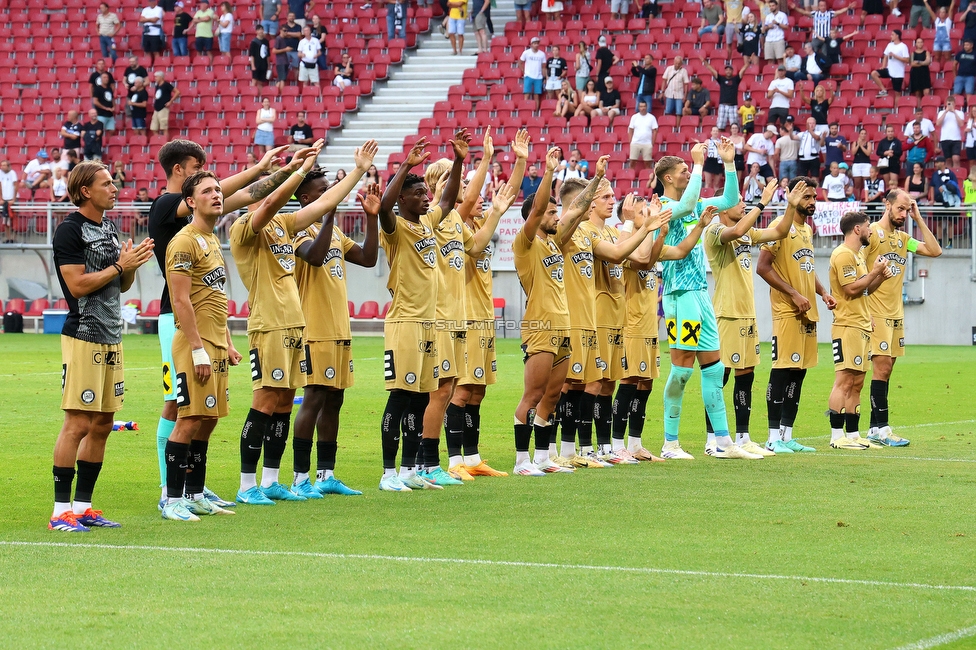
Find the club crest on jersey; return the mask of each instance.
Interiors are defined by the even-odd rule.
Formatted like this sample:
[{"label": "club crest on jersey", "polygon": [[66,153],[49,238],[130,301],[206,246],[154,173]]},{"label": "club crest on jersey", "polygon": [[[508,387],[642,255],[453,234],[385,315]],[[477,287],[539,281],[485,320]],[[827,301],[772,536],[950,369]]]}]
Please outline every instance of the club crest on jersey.
[{"label": "club crest on jersey", "polygon": [[404,379],[406,383],[411,385],[415,383],[417,379],[416,374],[411,372],[405,375]]},{"label": "club crest on jersey", "polygon": [[644,373],[647,369],[647,365],[646,361],[641,360],[639,364],[639,370]]},{"label": "club crest on jersey", "polygon": [[205,404],[207,409],[213,409],[216,405],[216,398],[212,395],[208,395],[205,399]]},{"label": "club crest on jersey", "polygon": [[95,399],[95,394],[93,390],[87,389],[82,392],[80,397],[82,402],[85,404],[91,404]]},{"label": "club crest on jersey", "polygon": [[489,272],[491,268],[491,259],[490,254],[477,260],[475,265],[478,270],[484,272]]},{"label": "club crest on jersey", "polygon": [[476,379],[480,379],[483,378],[484,374],[484,369],[481,367],[476,367],[473,372],[473,374]]},{"label": "club crest on jersey", "polygon": [[572,370],[574,374],[578,374],[582,372],[582,364],[578,362],[577,362],[572,365]]},{"label": "club crest on jersey", "polygon": [[731,361],[734,363],[738,363],[740,361],[741,357],[738,353],[733,353],[731,357]]},{"label": "club crest on jersey", "polygon": [[801,357],[799,353],[793,353],[791,356],[791,361],[795,362],[799,362]]},{"label": "club crest on jersey", "polygon": [[332,367],[328,367],[324,372],[325,377],[330,380],[334,378],[335,376],[335,369]]},{"label": "club crest on jersey", "polygon": [[284,230],[280,227],[275,225],[274,230],[275,234],[280,238],[284,238],[285,234]]},{"label": "club crest on jersey", "polygon": [[277,368],[272,371],[271,375],[273,380],[277,381],[281,381],[284,376],[283,369]]},{"label": "club crest on jersey", "polygon": [[882,351],[887,351],[889,347],[887,341],[881,341],[879,346]]}]

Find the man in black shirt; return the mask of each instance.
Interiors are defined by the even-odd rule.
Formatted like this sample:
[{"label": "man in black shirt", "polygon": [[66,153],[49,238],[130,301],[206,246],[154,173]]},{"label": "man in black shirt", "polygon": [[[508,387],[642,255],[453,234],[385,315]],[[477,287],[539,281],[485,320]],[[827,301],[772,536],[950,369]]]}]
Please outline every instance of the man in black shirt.
[{"label": "man in black shirt", "polygon": [[604,85],[604,90],[600,91],[599,107],[591,114],[600,116],[603,115],[610,117],[612,123],[613,119],[622,112],[621,105],[621,97],[619,91],[615,89],[613,81],[611,77],[608,76],[603,79]]},{"label": "man in black shirt", "polygon": [[248,52],[250,66],[252,73],[251,86],[262,85],[266,85],[269,79],[270,44],[265,36],[265,32],[263,27],[259,25],[256,28],[255,37],[250,44]]},{"label": "man in black shirt", "polygon": [[115,108],[114,85],[109,80],[110,75],[106,72],[101,75],[101,84],[93,86],[92,93],[93,104],[96,110],[99,121],[101,121],[106,131],[113,131],[115,126],[114,120]]},{"label": "man in black shirt", "polygon": [[554,45],[551,49],[551,55],[546,62],[546,68],[548,72],[545,88],[549,99],[555,99],[561,89],[562,81],[566,78],[568,68],[566,60],[560,56],[560,48]]},{"label": "man in black shirt", "polygon": [[739,87],[744,73],[749,66],[748,60],[736,75],[732,66],[726,64],[723,75],[719,75],[718,71],[707,61],[705,55],[701,55],[701,60],[719,84],[720,92],[716,127],[723,130],[732,123],[739,124],[738,115]]},{"label": "man in black shirt", "polygon": [[89,85],[92,86],[93,91],[96,86],[103,86],[102,75],[104,74],[108,74],[109,86],[114,87],[115,83],[114,76],[107,69],[104,60],[100,59],[96,61],[95,70],[89,77]]},{"label": "man in black shirt", "polygon": [[146,127],[147,106],[149,97],[145,87],[143,78],[137,77],[129,91],[127,100],[130,108],[133,129],[135,134],[140,136],[145,135]]},{"label": "man in black shirt", "polygon": [[188,56],[188,38],[186,31],[192,20],[191,16],[184,10],[184,2],[177,2],[175,8],[175,13],[173,19],[173,37],[171,45],[173,56]]},{"label": "man in black shirt", "polygon": [[976,90],[976,52],[974,49],[972,40],[965,40],[963,46],[963,50],[955,55],[955,78],[953,84],[953,94],[973,94]]},{"label": "man in black shirt", "polygon": [[308,145],[313,144],[315,140],[311,126],[306,121],[306,113],[303,111],[298,113],[297,118],[297,123],[290,128],[290,133],[293,144],[297,144]]},{"label": "man in black shirt", "polygon": [[137,57],[133,56],[129,58],[129,66],[124,70],[123,83],[125,84],[127,93],[131,90],[137,78],[141,78],[144,80],[148,78],[148,72],[145,67],[141,66],[138,62]]},{"label": "man in black shirt", "polygon": [[283,38],[285,46],[291,48],[287,53],[290,68],[297,69],[299,65],[299,56],[297,51],[299,43],[302,37],[301,27],[296,21],[295,13],[290,12],[287,16],[287,22],[281,26],[281,37]]},{"label": "man in black shirt", "polygon": [[75,110],[69,110],[64,123],[63,123],[59,133],[63,140],[63,148],[65,151],[72,150],[80,150],[81,146],[81,124],[79,120],[79,113]]},{"label": "man in black shirt", "polygon": [[604,91],[604,80],[610,73],[611,66],[620,61],[608,47],[606,36],[600,36],[598,40],[598,48],[595,54],[595,63],[593,73],[596,79],[596,86],[598,91]]},{"label": "man in black shirt", "polygon": [[641,102],[647,103],[647,113],[651,112],[656,86],[657,69],[653,64],[653,58],[649,54],[644,56],[642,62],[634,61],[631,71],[632,75],[640,79],[636,92],[636,103],[638,107]]},{"label": "man in black shirt", "polygon": [[692,115],[696,114],[702,117],[709,115],[712,104],[709,90],[702,87],[702,81],[698,76],[691,78],[691,90],[686,94],[683,115]]},{"label": "man in black shirt", "polygon": [[[112,430],[114,414],[122,408],[124,393],[121,304],[120,295],[132,286],[137,268],[152,258],[153,243],[149,238],[134,247],[131,240],[122,246],[115,225],[104,216],[105,211],[114,208],[118,191],[107,168],[102,164],[88,162],[78,166],[68,180],[68,190],[72,201],[79,209],[66,217],[54,234],[53,253],[58,281],[69,307],[69,312],[61,333],[62,365],[62,406],[64,422],[54,448],[54,509],[47,528],[64,532],[89,532],[92,527],[120,527],[92,508],[92,493],[102,466],[107,439]],[[76,474],[78,479],[73,502],[71,498],[71,487]]]},{"label": "man in black shirt", "polygon": [[102,122],[98,120],[98,114],[95,108],[88,111],[89,121],[80,126],[81,136],[83,148],[83,155],[86,160],[101,160],[102,154],[102,145],[104,129]]},{"label": "man in black shirt", "polygon": [[[166,176],[166,190],[152,204],[149,211],[149,233],[156,243],[155,256],[165,279],[166,248],[171,240],[189,221],[191,211],[182,199],[182,185],[184,180],[204,168],[207,162],[206,153],[199,144],[187,140],[178,139],[161,146],[157,158]],[[160,302],[158,326],[163,368],[164,405],[157,428],[157,450],[163,499],[165,497],[166,469],[164,456],[165,446],[175,424],[177,413],[174,381],[176,376],[172,360],[172,337],[176,333],[169,291],[164,281]],[[225,198],[223,206],[224,214],[235,212],[241,208],[264,199],[287,178],[287,173],[279,171],[264,178],[259,177],[269,172],[278,155],[286,149],[288,145],[268,151],[258,164],[221,182],[221,191]],[[210,490],[205,490],[206,497],[221,507],[233,507],[234,503],[222,500]],[[228,351],[229,356],[237,355],[231,347]]]},{"label": "man in black shirt", "polygon": [[155,89],[153,105],[154,111],[151,121],[150,128],[153,134],[161,133],[164,138],[168,138],[169,107],[180,95],[180,91],[165,79],[165,74],[161,71],[155,71]]}]

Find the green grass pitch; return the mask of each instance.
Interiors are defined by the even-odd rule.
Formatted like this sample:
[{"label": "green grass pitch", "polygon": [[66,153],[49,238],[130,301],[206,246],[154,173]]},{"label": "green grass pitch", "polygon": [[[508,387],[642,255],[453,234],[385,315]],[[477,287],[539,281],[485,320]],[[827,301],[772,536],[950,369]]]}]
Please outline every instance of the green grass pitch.
[{"label": "green grass pitch", "polygon": [[[894,429],[912,441],[911,447],[854,453],[829,451],[826,401],[833,374],[827,346],[806,381],[795,435],[818,452],[746,462],[706,458],[697,373],[686,397],[681,441],[697,460],[584,471],[541,478],[484,479],[441,492],[380,493],[379,420],[384,407],[381,338],[355,340],[356,386],[346,393],[336,474],[365,495],[261,508],[239,506],[237,516],[184,524],[159,519],[155,433],[160,404],[157,338],[133,335],[125,338],[127,401],[118,419],[139,421],[141,431],[113,433],[94,503],[125,527],[76,536],[46,531],[52,498],[51,453],[59,427],[60,350],[57,336],[0,336],[0,448],[4,487],[0,496],[0,647],[150,647],[496,647],[813,648],[976,647],[976,391],[973,387],[976,348],[912,347],[896,365],[890,397]],[[490,389],[483,408],[482,454],[496,469],[512,470],[512,413],[521,391],[521,362],[516,339],[499,340],[499,383]],[[249,374],[244,366],[232,371],[232,414],[219,425],[211,445],[208,484],[227,498],[238,489],[238,432],[250,401]],[[648,449],[661,449],[661,379],[651,397],[644,437]],[[753,437],[764,441],[767,347],[754,390]],[[281,475],[290,479],[290,444]],[[869,420],[865,388],[863,426]]]}]

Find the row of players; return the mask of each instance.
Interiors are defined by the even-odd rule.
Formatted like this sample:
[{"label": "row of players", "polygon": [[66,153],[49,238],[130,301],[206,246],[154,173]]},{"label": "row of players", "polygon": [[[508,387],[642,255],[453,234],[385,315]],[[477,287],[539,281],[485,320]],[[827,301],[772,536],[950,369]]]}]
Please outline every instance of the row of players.
[{"label": "row of players", "polygon": [[[120,246],[114,226],[102,216],[113,206],[116,192],[103,182],[108,170],[87,163],[68,185],[78,209],[55,234],[55,266],[71,311],[63,335],[65,424],[55,450],[55,508],[49,528],[74,531],[115,524],[90,505],[111,422],[124,397],[120,327],[110,308],[154,250],[166,277],[160,331],[166,402],[156,435],[165,492],[159,504],[166,519],[193,520],[208,514],[229,514],[232,505],[205,488],[207,443],[219,418],[227,415],[227,367],[242,360],[227,334],[223,258],[212,228],[223,214],[251,205],[231,229],[231,249],[252,305],[247,334],[254,395],[241,435],[241,503],[268,505],[277,500],[320,499],[323,493],[356,494],[333,475],[339,412],[352,372],[344,261],[373,266],[380,242],[390,263],[391,307],[386,320],[384,367],[389,398],[382,422],[383,490],[437,489],[482,475],[502,476],[479,457],[480,403],[495,374],[490,242],[499,218],[513,203],[528,154],[528,135],[520,132],[512,149],[518,159],[512,180],[485,216],[476,190],[488,168],[484,162],[463,193],[460,175],[471,137],[462,129],[451,142],[455,157],[428,165],[424,178],[408,172],[429,158],[420,139],[381,199],[375,191],[360,197],[369,223],[363,245],[351,241],[331,223],[335,208],[370,166],[377,146],[369,141],[356,153],[356,170],[331,188],[313,164],[323,143],[298,151],[282,169],[257,181],[281,152],[270,151],[258,167],[221,182],[205,170],[206,156],[196,143],[174,140],[159,151],[169,187],[150,212],[151,241]],[[591,183],[567,183],[560,189],[564,213],[558,217],[549,189],[559,152],[547,154],[547,178],[522,209],[526,222],[515,242],[516,267],[528,298],[523,333],[525,392],[516,411],[516,474],[535,475],[656,459],[640,443],[647,397],[658,369],[655,262],[664,260],[665,306],[673,366],[665,393],[665,458],[691,458],[676,442],[681,396],[696,356],[701,364],[710,431],[705,451],[720,458],[749,458],[807,449],[790,438],[803,370],[816,362],[814,286],[831,308],[833,301],[816,280],[807,218],[813,213],[815,183],[794,179],[788,215],[764,231],[751,228],[763,207],[746,212],[734,188],[711,203],[698,201],[704,146],[692,150],[694,168],[671,156],[656,165],[666,196],[646,203],[630,195],[617,207],[623,228],[605,226],[615,202],[603,158]],[[749,396],[758,349],[751,289],[749,244],[763,242],[774,295],[774,321],[800,321],[774,330],[769,442],[764,450],[748,439]],[[925,254],[938,254],[937,244],[916,216],[926,241],[899,236],[911,199],[893,194],[875,239]],[[850,406],[864,359],[845,339],[835,341],[835,361],[839,357],[837,414]],[[290,489],[278,481],[295,391],[305,385],[305,399],[295,421],[295,478]],[[723,367],[736,368],[736,443],[728,435],[721,389],[729,374]],[[872,290],[905,259],[890,255],[862,281],[858,263],[850,277]],[[706,227],[705,245],[716,274],[717,323],[705,290],[701,235]],[[872,436],[882,443],[905,444],[887,428],[886,407],[879,398]],[[442,423],[446,431],[450,471],[440,468],[439,441]],[[316,482],[309,478],[314,429],[319,431]],[[832,445],[865,448],[872,443],[841,435]],[[719,150],[734,176],[733,147],[726,141]],[[890,335],[877,346],[893,358],[900,352]],[[553,411],[563,423],[562,446],[556,451]],[[278,212],[294,194],[303,207],[293,214]],[[869,240],[865,220],[852,227],[853,237]],[[69,497],[77,460],[78,484],[73,504]],[[260,487],[255,472],[263,449],[265,459]],[[573,294],[587,297],[567,303],[563,277]],[[536,434],[535,458],[527,455],[533,426]],[[492,143],[487,133],[483,161],[491,160]],[[400,439],[404,448],[399,472],[394,468]],[[593,449],[591,429],[595,420],[599,447]]]}]

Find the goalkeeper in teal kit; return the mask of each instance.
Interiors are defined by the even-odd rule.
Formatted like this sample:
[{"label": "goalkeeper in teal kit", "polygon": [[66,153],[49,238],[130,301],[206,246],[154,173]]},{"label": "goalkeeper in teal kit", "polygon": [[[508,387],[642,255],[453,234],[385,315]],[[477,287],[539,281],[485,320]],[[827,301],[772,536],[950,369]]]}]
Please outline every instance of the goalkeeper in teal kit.
[{"label": "goalkeeper in teal kit", "polygon": [[[683,395],[697,358],[702,373],[702,394],[706,412],[715,434],[708,434],[705,453],[721,458],[741,458],[758,459],[763,457],[745,451],[734,444],[729,434],[723,391],[725,365],[721,361],[717,322],[708,293],[703,245],[700,241],[684,259],[663,262],[663,303],[671,361],[671,368],[664,391],[664,421],[665,439],[661,456],[666,459],[693,459],[679,446],[678,435]],[[717,149],[725,165],[725,188],[722,196],[701,200],[702,168],[707,149],[705,142],[695,145],[691,151],[693,167],[690,171],[683,159],[673,156],[664,156],[655,166],[656,177],[664,185],[663,207],[671,209],[673,214],[665,241],[666,245],[677,246],[686,235],[686,229],[700,221],[701,217],[734,207],[740,200],[734,163],[734,146],[729,139],[723,138]]]}]

